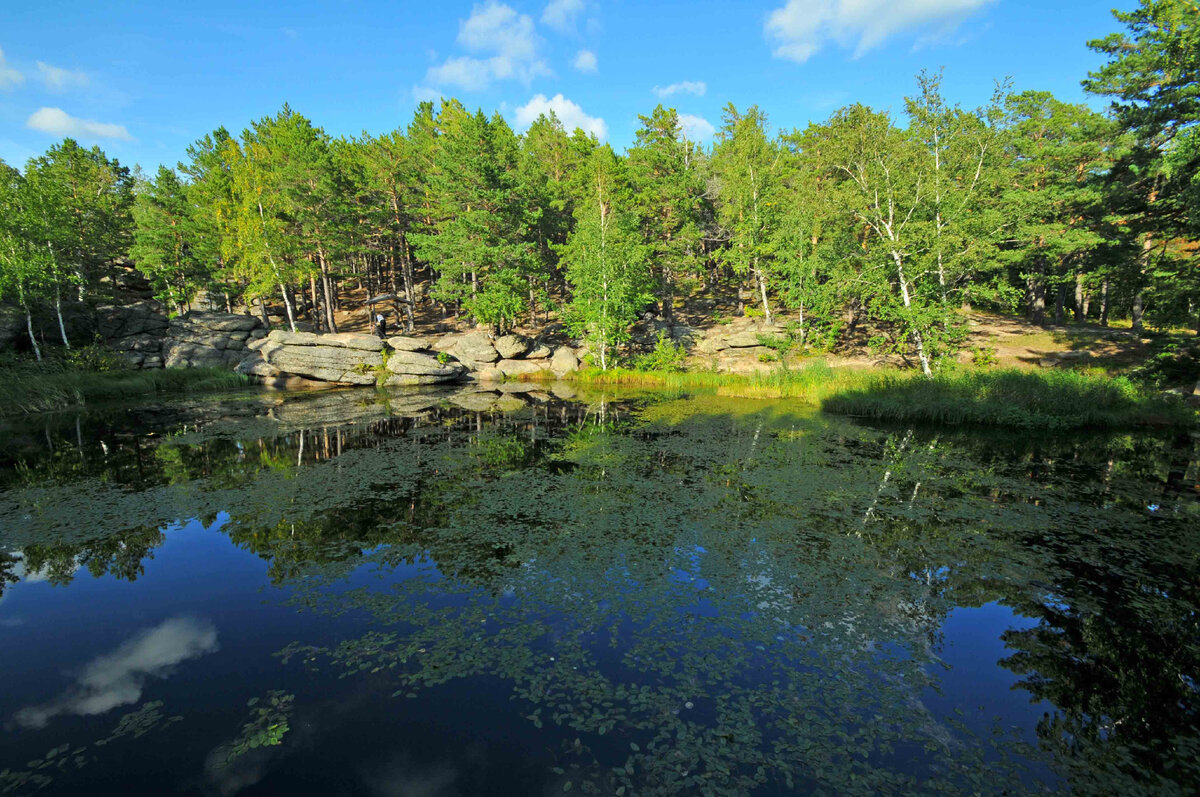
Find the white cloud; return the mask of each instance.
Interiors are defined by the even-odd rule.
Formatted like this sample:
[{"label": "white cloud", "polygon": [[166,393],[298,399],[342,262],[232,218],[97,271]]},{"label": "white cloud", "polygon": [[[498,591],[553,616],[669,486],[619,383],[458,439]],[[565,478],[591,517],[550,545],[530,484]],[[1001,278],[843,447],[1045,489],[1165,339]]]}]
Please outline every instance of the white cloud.
[{"label": "white cloud", "polygon": [[62,91],[77,88],[83,88],[89,85],[90,80],[85,73],[56,67],[41,61],[37,61],[36,65],[39,72],[39,77],[46,87],[53,91]]},{"label": "white cloud", "polygon": [[778,57],[803,63],[831,40],[841,47],[854,47],[854,57],[858,57],[896,33],[933,26],[942,34],[956,28],[966,16],[997,0],[788,0],[785,5],[771,12],[764,26],[766,37],[775,43],[773,54]]},{"label": "white cloud", "polygon": [[506,70],[506,62],[500,61],[494,66],[491,60],[483,60],[465,56],[449,59],[442,65],[430,68],[426,75],[426,80],[437,85],[448,85],[457,86],[466,90],[480,90],[486,88],[499,73]]},{"label": "white cloud", "polygon": [[678,119],[684,135],[689,140],[695,142],[703,142],[712,138],[716,131],[715,126],[702,117],[689,114],[681,114]]},{"label": "white cloud", "polygon": [[573,62],[574,68],[581,72],[590,73],[595,73],[598,69],[598,61],[595,53],[589,50],[580,50],[577,54]]},{"label": "white cloud", "polygon": [[549,0],[541,16],[542,23],[561,33],[570,33],[574,31],[576,26],[576,21],[585,8],[585,0]]},{"label": "white cloud", "polygon": [[411,90],[413,98],[418,102],[429,101],[435,101],[442,97],[442,92],[426,86],[414,85]]},{"label": "white cloud", "polygon": [[431,67],[427,72],[425,82],[434,85],[452,85],[467,90],[482,90],[496,80],[518,79],[527,84],[535,77],[552,73],[539,54],[539,40],[534,30],[534,23],[528,15],[519,14],[509,6],[493,1],[483,5],[475,5],[468,19],[461,22],[457,40],[460,45],[482,57],[464,56],[448,58],[442,65]]},{"label": "white cloud", "polygon": [[24,75],[20,72],[8,66],[2,49],[0,49],[0,89],[11,88],[20,85],[24,82]]},{"label": "white cloud", "polygon": [[67,136],[87,139],[108,138],[124,140],[133,140],[125,126],[72,117],[59,108],[43,107],[33,113],[26,122],[27,128],[44,132],[57,136]]},{"label": "white cloud", "polygon": [[560,93],[549,99],[539,93],[526,104],[515,109],[518,129],[525,129],[540,116],[544,114],[548,116],[553,111],[568,132],[573,132],[577,127],[603,140],[607,137],[607,126],[602,118],[587,115],[579,105],[567,99]]},{"label": "white cloud", "polygon": [[218,650],[216,629],[210,622],[184,618],[173,618],[132,637],[111,653],[97,657],[85,666],[75,685],[48,703],[19,710],[14,717],[19,725],[40,729],[56,716],[70,714],[85,716],[103,714],[119,706],[133,704],[140,701],[147,677],[168,677],[173,667],[184,661]]},{"label": "white cloud", "polygon": [[687,93],[702,97],[706,92],[707,88],[706,83],[699,81],[684,81],[663,87],[655,86],[652,91],[660,98],[666,98],[677,93]]}]

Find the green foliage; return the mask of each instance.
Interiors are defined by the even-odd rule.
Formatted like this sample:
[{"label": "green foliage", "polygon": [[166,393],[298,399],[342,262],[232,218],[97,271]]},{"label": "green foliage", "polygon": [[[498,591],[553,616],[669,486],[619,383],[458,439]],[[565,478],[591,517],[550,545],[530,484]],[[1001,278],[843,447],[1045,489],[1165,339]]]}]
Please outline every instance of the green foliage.
[{"label": "green foliage", "polygon": [[613,349],[629,339],[629,326],[636,320],[637,314],[652,298],[649,289],[650,279],[646,246],[640,242],[635,216],[630,212],[631,199],[620,162],[609,146],[594,149],[581,175],[580,185],[587,187],[576,204],[576,227],[559,253],[573,296],[566,310],[566,320],[573,331],[587,340],[602,369],[609,368]]},{"label": "green foliage", "polygon": [[134,242],[129,253],[137,268],[151,282],[157,299],[167,307],[185,309],[197,291],[211,281],[216,264],[203,259],[205,251],[196,222],[197,212],[189,195],[189,187],[182,183],[174,170],[161,166],[153,181],[144,181],[138,185],[133,208]]},{"label": "green foliage", "polygon": [[983,367],[993,366],[997,364],[996,349],[991,346],[981,345],[972,347],[972,361],[976,366]]},{"label": "green foliage", "polygon": [[1133,371],[1133,377],[1156,387],[1179,386],[1189,389],[1200,383],[1200,344],[1193,340],[1166,339],[1157,345],[1153,354],[1141,365]]},{"label": "green foliage", "polygon": [[943,373],[928,381],[894,376],[870,386],[828,397],[821,406],[829,412],[879,420],[998,426],[1032,430],[1054,430],[1084,428],[1124,428],[1143,425],[1194,425],[1196,416],[1182,402],[1140,390],[1133,382],[1123,377],[1092,376],[1065,370],[1028,371],[999,370]]},{"label": "green foliage", "polygon": [[686,349],[679,343],[675,341],[665,332],[659,332],[656,338],[655,345],[651,352],[637,356],[633,360],[633,368],[640,371],[669,372],[683,372],[687,354]]},{"label": "green foliage", "polygon": [[126,372],[133,370],[130,362],[115,351],[99,342],[95,342],[81,347],[74,348],[66,352],[65,359],[70,370],[97,373]]},{"label": "green foliage", "polygon": [[279,746],[290,729],[289,723],[296,695],[279,690],[270,690],[262,698],[256,697],[248,701],[249,716],[236,738],[216,749],[210,759],[219,768],[229,767],[240,757],[257,748]]}]

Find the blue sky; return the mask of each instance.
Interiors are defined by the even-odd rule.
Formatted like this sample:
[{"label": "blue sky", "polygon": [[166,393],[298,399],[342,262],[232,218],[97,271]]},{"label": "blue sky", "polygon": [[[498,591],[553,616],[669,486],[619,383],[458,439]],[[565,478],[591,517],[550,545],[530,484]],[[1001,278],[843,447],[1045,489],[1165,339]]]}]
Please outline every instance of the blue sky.
[{"label": "blue sky", "polygon": [[724,104],[759,105],[778,128],[802,127],[855,100],[898,112],[920,69],[945,67],[944,94],[967,107],[986,102],[996,79],[1011,75],[1016,89],[1050,90],[1062,99],[1104,106],[1081,91],[1079,81],[1102,62],[1084,43],[1119,29],[1108,8],[1131,8],[1136,0],[802,0],[658,2],[611,0],[311,3],[307,2],[47,2],[0,3],[0,158],[19,166],[67,133],[147,170],[182,159],[187,144],[220,124],[239,132],[251,120],[273,112],[286,101],[334,135],[382,132],[406,125],[419,98],[457,95],[468,107],[499,110],[520,130],[541,110],[553,107],[565,121],[591,129],[621,150],[632,141],[638,117],[660,102],[678,108],[694,138],[703,139],[720,121]]}]

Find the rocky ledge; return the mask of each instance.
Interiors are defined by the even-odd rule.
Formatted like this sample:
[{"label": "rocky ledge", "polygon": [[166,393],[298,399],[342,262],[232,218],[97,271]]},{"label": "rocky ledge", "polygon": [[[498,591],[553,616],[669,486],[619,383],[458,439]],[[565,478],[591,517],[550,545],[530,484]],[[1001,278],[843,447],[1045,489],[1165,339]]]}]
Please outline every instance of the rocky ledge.
[{"label": "rocky ledge", "polygon": [[269,381],[284,380],[293,377],[338,384],[391,386],[432,384],[467,380],[497,382],[525,375],[540,374],[558,377],[578,369],[579,361],[575,351],[565,346],[553,347],[519,335],[506,335],[494,339],[485,332],[479,331],[444,336],[436,340],[396,335],[386,339],[359,333],[318,334],[275,330],[262,339],[252,340],[248,345],[250,352],[236,367],[235,371]]}]

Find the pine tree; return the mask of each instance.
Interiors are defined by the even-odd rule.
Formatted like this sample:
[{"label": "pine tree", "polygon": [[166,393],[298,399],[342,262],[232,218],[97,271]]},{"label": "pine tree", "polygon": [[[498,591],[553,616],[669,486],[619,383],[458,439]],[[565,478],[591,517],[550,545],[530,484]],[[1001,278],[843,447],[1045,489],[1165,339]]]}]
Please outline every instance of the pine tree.
[{"label": "pine tree", "polygon": [[158,300],[167,306],[185,312],[197,290],[209,282],[211,275],[206,263],[198,257],[199,249],[194,242],[193,208],[188,198],[186,188],[174,170],[161,166],[154,179],[142,182],[137,188],[133,210],[135,224],[134,241],[129,253],[137,268],[151,282]]},{"label": "pine tree", "polygon": [[1000,258],[1016,265],[1020,278],[1026,285],[1026,309],[1033,323],[1045,324],[1047,289],[1058,294],[1056,323],[1061,323],[1063,302],[1068,286],[1074,287],[1076,275],[1090,252],[1105,240],[1096,225],[1100,198],[1098,179],[1111,166],[1106,145],[1111,137],[1112,126],[1102,117],[1084,106],[1062,103],[1046,92],[1024,92],[1008,99],[1009,124],[1007,154],[1012,164],[1011,187],[1006,196],[1007,212],[1014,223],[1007,236],[1009,243]]},{"label": "pine tree", "polygon": [[[1140,0],[1139,6],[1130,12],[1113,11],[1115,18],[1127,27],[1127,31],[1089,42],[1089,47],[1109,57],[1108,62],[1082,82],[1087,91],[1112,98],[1116,122],[1133,137],[1133,147],[1114,164],[1107,194],[1118,203],[1114,210],[1125,218],[1141,247],[1130,274],[1133,328],[1142,330],[1147,292],[1174,297],[1176,304],[1200,308],[1200,278],[1196,277],[1195,254],[1179,247],[1179,237],[1200,238],[1200,133],[1200,8],[1194,0]],[[1194,319],[1200,331],[1200,314]]]},{"label": "pine tree", "polygon": [[659,105],[649,116],[639,116],[642,125],[636,134],[636,141],[627,156],[629,178],[633,186],[643,236],[650,248],[650,255],[657,278],[657,292],[663,319],[673,321],[673,305],[679,279],[696,271],[702,234],[699,224],[700,209],[706,190],[699,164],[700,157],[696,145],[684,139],[677,112]]},{"label": "pine tree", "polygon": [[420,258],[436,266],[438,277],[433,296],[444,302],[456,302],[476,321],[502,330],[509,328],[526,310],[527,275],[530,269],[530,248],[525,239],[525,212],[517,186],[518,150],[515,136],[500,116],[489,119],[480,112],[471,115],[456,102],[446,102],[438,115],[438,135],[429,183],[431,221],[428,232],[414,233],[411,238]]}]

